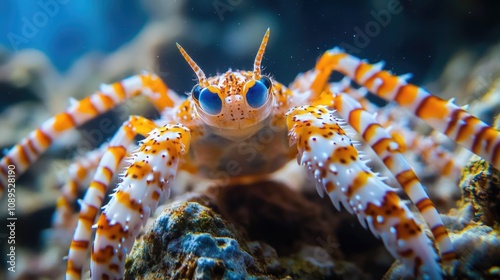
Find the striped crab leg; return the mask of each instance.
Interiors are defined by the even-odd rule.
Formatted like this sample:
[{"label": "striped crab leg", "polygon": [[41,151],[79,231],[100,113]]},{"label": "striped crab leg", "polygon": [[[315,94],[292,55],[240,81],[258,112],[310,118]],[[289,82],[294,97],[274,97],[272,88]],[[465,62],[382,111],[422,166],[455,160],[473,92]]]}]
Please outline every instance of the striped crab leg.
[{"label": "striped crab leg", "polygon": [[411,167],[401,152],[400,146],[382,126],[364,109],[360,103],[346,94],[341,93],[334,95],[334,107],[337,111],[363,138],[372,148],[394,175],[400,185],[416,206],[426,221],[439,247],[443,261],[449,261],[455,259],[455,253],[451,241],[438,213],[432,202],[427,195],[421,183]]},{"label": "striped crab leg", "polygon": [[44,122],[41,127],[31,132],[27,137],[23,139],[6,154],[0,161],[0,198],[4,192],[7,180],[8,165],[14,165],[16,169],[16,176],[20,176],[51,144],[53,140],[57,138],[64,132],[80,125],[111,109],[130,98],[144,93],[160,112],[167,107],[171,107],[174,105],[175,95],[166,86],[159,77],[153,74],[145,73],[143,74],[130,77],[110,85],[102,85],[99,91],[79,101],[73,103],[66,111],[55,116]]},{"label": "striped crab leg", "polygon": [[451,152],[444,148],[436,138],[436,131],[434,131],[434,135],[426,136],[418,133],[408,126],[409,114],[406,110],[393,104],[387,105],[381,108],[377,107],[365,98],[367,91],[365,88],[348,88],[346,92],[348,96],[357,100],[366,111],[376,115],[376,119],[380,125],[387,129],[393,140],[397,142],[403,154],[409,151],[419,155],[426,166],[437,174],[448,177],[452,181],[458,181],[463,165],[456,160]]},{"label": "striped crab leg", "polygon": [[122,162],[127,152],[128,147],[134,142],[134,138],[138,134],[145,136],[151,131],[157,127],[154,122],[145,118],[138,116],[131,116],[120,128],[110,141],[107,148],[100,161],[93,179],[81,203],[81,208],[77,225],[70,247],[68,255],[68,261],[66,273],[66,279],[81,279],[83,265],[86,263],[92,231],[92,227],[101,206],[108,187],[121,162]]},{"label": "striped crab leg", "polygon": [[454,141],[493,164],[496,168],[500,170],[500,132],[486,124],[451,102],[446,101],[429,93],[425,90],[414,85],[406,83],[406,78],[394,76],[387,71],[382,70],[382,63],[372,65],[341,51],[337,47],[326,52],[315,65],[316,78],[312,85],[313,92],[319,93],[325,89],[329,77],[332,71],[338,71],[352,79],[357,83],[365,87],[371,92],[389,101],[394,101],[425,121],[433,128],[443,133]]},{"label": "striped crab leg", "polygon": [[335,118],[332,111],[327,110],[325,106],[304,106],[291,109],[287,114],[287,123],[289,130],[290,145],[295,144],[298,150],[298,161],[314,176],[319,194],[323,195],[326,191],[336,208],[340,210],[340,202],[351,213],[355,213],[363,227],[368,226],[374,235],[381,238],[389,252],[407,267],[415,277],[427,275],[431,279],[441,279],[441,269],[437,262],[437,256],[430,241],[416,221],[412,213],[400,199],[393,188],[387,185],[364,164],[353,144],[340,125],[341,121]]},{"label": "striped crab leg", "polygon": [[93,176],[93,171],[98,165],[107,145],[86,154],[71,164],[68,169],[69,171],[70,178],[66,181],[61,189],[61,193],[56,204],[56,209],[53,218],[53,223],[52,227],[63,232],[67,232],[72,231],[71,218],[74,213],[73,208],[73,203],[77,200],[78,191],[82,188],[83,184]]},{"label": "striped crab leg", "polygon": [[131,248],[141,228],[145,223],[150,214],[156,210],[161,194],[168,194],[169,185],[177,171],[177,167],[182,156],[188,152],[190,141],[190,132],[184,125],[167,125],[157,129],[154,129],[142,143],[139,149],[132,154],[131,163],[127,168],[110,201],[104,209],[98,220],[95,240],[92,247],[91,268],[91,279],[123,279],[125,257]]},{"label": "striped crab leg", "polygon": [[[402,153],[408,150],[414,151],[419,154],[427,165],[443,176],[447,176],[454,181],[458,178],[462,167],[454,160],[453,156],[439,145],[433,138],[425,137],[394,121],[394,119],[389,120],[386,115],[391,115],[383,111],[391,110],[390,112],[402,112],[400,107],[386,106],[383,108],[378,108],[365,98],[366,93],[366,89],[362,88],[355,89],[349,86],[350,79],[344,79],[339,83],[329,83],[328,90],[324,90],[318,95],[312,95],[309,102],[312,105],[322,105],[335,107],[335,102],[333,97],[334,93],[341,93],[345,92],[351,98],[355,99],[361,106],[365,110],[372,113],[376,113],[378,122],[384,127],[391,127],[390,134],[395,142],[397,142]],[[309,71],[296,78],[295,84],[299,84],[305,89],[315,78],[309,78],[309,83],[306,76],[315,77],[317,73],[313,71]]]},{"label": "striped crab leg", "polygon": [[450,180],[458,182],[464,163],[460,164],[449,151],[443,148],[435,138],[432,135],[426,136],[421,135],[407,128],[392,122],[387,123],[392,126],[390,133],[393,139],[397,142],[404,152],[409,151],[419,155],[423,163],[429,168],[439,175],[448,177]]},{"label": "striped crab leg", "polygon": [[[69,177],[63,185],[58,199],[57,200],[55,212],[52,216],[52,225],[50,232],[47,236],[46,244],[47,254],[54,258],[53,252],[56,252],[58,261],[63,259],[63,256],[66,256],[75,227],[75,213],[73,205],[77,198],[78,192],[88,185],[95,172],[95,168],[97,167],[107,145],[106,144],[97,149],[92,151],[82,156],[77,158],[69,165],[68,169]],[[45,254],[41,258],[46,258]]]},{"label": "striped crab leg", "polygon": [[440,136],[437,131],[433,131],[430,135],[426,136],[419,133],[410,127],[408,112],[399,107],[394,104],[387,105],[382,108],[373,108],[373,105],[363,101],[363,97],[359,99],[351,94],[353,91],[348,92],[349,97],[354,97],[362,105],[364,109],[371,113],[375,113],[377,122],[387,129],[393,140],[397,142],[402,153],[411,152],[420,156],[420,158],[426,169],[432,170],[434,174],[439,174],[441,177],[446,176],[452,181],[458,182],[463,166],[449,150],[445,149],[437,138]]}]

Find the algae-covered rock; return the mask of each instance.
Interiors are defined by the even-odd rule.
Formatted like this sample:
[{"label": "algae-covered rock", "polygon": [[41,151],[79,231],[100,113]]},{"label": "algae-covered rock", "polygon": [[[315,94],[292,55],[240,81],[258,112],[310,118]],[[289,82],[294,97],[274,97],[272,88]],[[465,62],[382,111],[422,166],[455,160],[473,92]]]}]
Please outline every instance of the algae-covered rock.
[{"label": "algae-covered rock", "polygon": [[474,209],[475,213],[474,221],[478,222],[479,221],[487,225],[492,226],[500,224],[500,171],[495,168],[489,163],[482,159],[474,155],[472,159],[464,169],[460,185],[462,192],[462,197],[463,203],[471,203]]},{"label": "algae-covered rock", "polygon": [[[278,255],[276,250],[264,242],[258,240],[250,241],[247,237],[247,232],[228,222],[211,209],[216,208],[205,195],[192,198],[186,202],[175,202],[167,207],[159,216],[151,227],[134,246],[127,260],[125,278],[130,279],[366,279],[355,265],[347,262],[333,260],[323,247],[305,246],[301,250],[285,255]],[[318,254],[324,255],[320,262],[317,258]]]},{"label": "algae-covered rock", "polygon": [[133,252],[127,263],[128,269],[125,278],[132,279],[142,278],[149,279],[160,277],[175,279],[212,279],[216,278],[235,279],[242,279],[257,270],[254,259],[251,255],[241,248],[234,233],[213,211],[195,202],[187,202],[174,205],[166,210],[156,221]]},{"label": "algae-covered rock", "polygon": [[459,264],[454,275],[457,279],[500,279],[500,271],[496,268],[500,267],[500,233],[499,231],[487,226],[471,226],[456,234],[452,234],[452,238],[458,257]]}]

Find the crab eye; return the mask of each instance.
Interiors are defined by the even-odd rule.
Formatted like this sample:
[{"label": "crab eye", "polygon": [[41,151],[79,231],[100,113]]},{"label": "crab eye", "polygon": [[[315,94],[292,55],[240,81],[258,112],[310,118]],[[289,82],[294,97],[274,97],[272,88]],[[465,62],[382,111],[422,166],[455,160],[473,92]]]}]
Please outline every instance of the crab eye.
[{"label": "crab eye", "polygon": [[266,102],[268,94],[268,88],[270,87],[271,83],[271,82],[267,77],[263,77],[260,81],[255,81],[254,85],[249,88],[246,94],[246,98],[249,105],[253,108],[258,108],[262,106]]},{"label": "crab eye", "polygon": [[271,87],[272,83],[270,79],[268,77],[264,76],[260,79],[260,82],[262,82],[268,90]]},{"label": "crab eye", "polygon": [[199,100],[199,96],[202,89],[199,85],[195,85],[192,90],[191,95],[197,100]]},{"label": "crab eye", "polygon": [[220,113],[222,109],[222,101],[218,95],[219,94],[211,92],[208,88],[203,88],[199,93],[199,100],[202,110],[212,115],[216,115]]}]

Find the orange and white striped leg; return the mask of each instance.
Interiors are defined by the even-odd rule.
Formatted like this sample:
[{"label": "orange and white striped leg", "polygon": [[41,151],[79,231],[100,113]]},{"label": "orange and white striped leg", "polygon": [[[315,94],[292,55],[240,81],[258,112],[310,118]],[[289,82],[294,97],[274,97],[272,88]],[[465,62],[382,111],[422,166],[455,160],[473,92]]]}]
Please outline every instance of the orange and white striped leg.
[{"label": "orange and white striped leg", "polygon": [[131,116],[120,128],[110,141],[107,148],[100,161],[93,179],[81,203],[81,208],[76,229],[69,249],[66,274],[66,279],[80,279],[83,266],[87,261],[88,252],[92,231],[92,227],[101,206],[108,187],[121,162],[123,161],[128,149],[132,144],[136,135],[139,134],[145,136],[151,131],[157,127],[154,122],[145,118],[138,116]]},{"label": "orange and white striped leg", "polygon": [[337,119],[333,115],[333,111],[329,111],[326,106],[303,106],[291,109],[287,115],[287,124],[289,128],[290,144],[296,144],[298,151],[298,162],[302,165],[314,176],[319,194],[323,196],[326,191],[336,208],[340,210],[340,202],[351,213],[356,214],[360,222],[364,227],[368,226],[374,235],[381,238],[388,251],[396,258],[402,262],[415,277],[427,275],[431,279],[441,279],[441,268],[437,262],[438,258],[434,250],[431,242],[416,221],[412,213],[400,199],[393,188],[387,185],[365,165],[354,145],[341,126],[342,121]]},{"label": "orange and white striped leg", "polygon": [[98,220],[95,240],[92,247],[91,268],[91,279],[123,279],[125,257],[131,248],[141,228],[145,223],[150,214],[156,210],[161,194],[169,194],[169,185],[176,173],[178,164],[182,156],[188,152],[190,141],[190,131],[182,125],[167,125],[158,129],[154,129],[142,143],[137,151],[133,152],[130,166],[128,166],[109,203],[104,209]]},{"label": "orange and white striped leg", "polygon": [[450,151],[445,149],[432,135],[424,136],[412,131],[408,128],[393,124],[390,133],[393,139],[399,143],[400,147],[403,147],[403,151],[409,151],[420,156],[420,158],[427,168],[442,177],[447,177],[458,184],[462,170],[466,161],[456,161],[456,155],[453,155]]},{"label": "orange and white striped leg", "polygon": [[398,142],[394,141],[390,134],[378,123],[372,115],[365,111],[360,103],[346,94],[340,94],[334,95],[334,107],[337,111],[363,138],[372,148],[392,173],[403,189],[419,210],[430,229],[440,249],[441,257],[444,261],[455,260],[454,248],[438,212],[429,198],[415,173],[403,155]]},{"label": "orange and white striped leg", "polygon": [[83,187],[84,183],[90,180],[104,153],[107,146],[107,144],[100,147],[100,148],[90,152],[79,158],[69,166],[68,171],[70,177],[65,183],[61,189],[61,193],[56,204],[56,209],[53,217],[52,228],[61,234],[55,234],[55,238],[57,238],[61,241],[66,239],[66,233],[70,235],[73,230],[72,218],[74,213],[73,204],[77,200],[78,191]]},{"label": "orange and white striped leg", "polygon": [[169,90],[159,77],[153,74],[147,73],[130,77],[110,85],[102,85],[99,91],[79,101],[73,103],[65,112],[61,113],[46,121],[37,129],[32,132],[18,144],[11,149],[0,161],[0,197],[5,189],[7,178],[8,165],[14,165],[16,169],[16,176],[19,176],[49,147],[53,140],[60,136],[64,132],[80,125],[111,109],[117,105],[132,97],[142,94],[146,95],[150,101],[160,111],[167,107],[172,107],[176,98],[175,93]]},{"label": "orange and white striped leg", "polygon": [[405,77],[397,77],[382,69],[382,63],[372,65],[341,51],[338,47],[328,51],[320,58],[315,67],[316,78],[312,85],[313,91],[319,93],[325,89],[329,77],[332,71],[338,71],[352,79],[357,83],[365,87],[371,92],[389,101],[394,101],[425,121],[433,128],[445,134],[454,141],[493,164],[496,168],[500,170],[500,132],[481,121],[453,103],[432,95],[425,90],[407,82]]},{"label": "orange and white striped leg", "polygon": [[457,155],[444,147],[441,133],[434,131],[429,135],[423,135],[417,131],[412,127],[413,121],[408,112],[395,104],[391,104],[379,109],[375,111],[371,110],[370,112],[376,112],[376,117],[377,122],[387,129],[393,140],[399,144],[399,148],[403,154],[412,153],[419,156],[420,160],[419,164],[424,164],[420,167],[427,170],[431,170],[434,174],[438,174],[442,177],[446,177],[457,184],[462,170],[467,159],[457,159]]},{"label": "orange and white striped leg", "polygon": [[[327,89],[323,90],[319,95],[311,95],[310,105],[322,105],[335,107],[334,95],[340,93],[347,93],[348,97],[356,100],[361,106],[365,110],[376,115],[375,117],[379,124],[386,128],[390,127],[390,135],[399,145],[400,152],[404,153],[407,151],[411,151],[421,156],[426,166],[442,176],[446,176],[453,181],[457,181],[463,167],[454,158],[450,153],[446,150],[432,137],[422,135],[401,124],[407,121],[408,113],[400,107],[388,105],[382,108],[377,107],[373,104],[365,97],[367,92],[366,88],[354,88],[349,86],[350,80],[345,78],[339,83],[330,83]],[[304,82],[300,75],[295,83],[299,81]],[[309,71],[308,75],[315,75],[315,71]],[[397,119],[391,116],[397,114]]]}]

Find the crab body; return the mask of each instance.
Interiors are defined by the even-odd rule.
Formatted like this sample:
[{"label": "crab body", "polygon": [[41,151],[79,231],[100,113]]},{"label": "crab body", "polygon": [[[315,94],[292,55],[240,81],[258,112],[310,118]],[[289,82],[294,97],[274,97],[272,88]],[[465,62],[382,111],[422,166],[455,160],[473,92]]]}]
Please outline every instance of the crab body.
[{"label": "crab body", "polygon": [[199,168],[199,174],[209,179],[228,179],[241,177],[261,177],[278,170],[290,160],[291,150],[287,147],[288,139],[286,129],[275,130],[267,124],[253,134],[244,140],[234,140],[223,137],[213,132],[194,141],[190,154],[190,161]]},{"label": "crab body", "polygon": [[[274,94],[266,94],[263,107],[255,109],[249,106],[246,96],[241,95],[244,90],[245,83],[252,77],[252,72],[235,72],[231,71],[208,79],[209,84],[216,85],[219,91],[223,110],[217,116],[203,115],[202,109],[197,107],[200,102],[191,96],[171,112],[166,112],[166,115],[174,115],[174,122],[182,123],[192,131],[191,149],[186,159],[188,165],[196,167],[192,171],[196,174],[209,179],[222,180],[227,182],[245,178],[249,179],[253,178],[258,179],[279,169],[290,160],[290,156],[294,154],[288,146],[287,128],[283,116],[283,109],[276,105]],[[274,86],[279,87],[276,81],[269,80],[272,84],[271,92],[275,92]]]},{"label": "crab body", "polygon": [[[154,74],[144,73],[101,88],[98,92],[74,104],[64,112],[45,122],[6,154],[0,162],[0,191],[5,191],[9,165],[15,165],[19,175],[62,133],[95,117],[134,96],[144,94],[161,113],[161,118],[153,121],[140,116],[130,116],[108,142],[94,152],[77,160],[70,171],[71,179],[64,186],[57,204],[54,227],[67,229],[79,183],[84,180],[85,171],[95,167],[95,173],[83,199],[77,225],[67,258],[67,279],[80,279],[91,246],[91,276],[95,279],[119,279],[123,277],[125,259],[146,220],[156,210],[161,197],[169,193],[175,175],[181,170],[228,184],[261,180],[295,158],[312,178],[320,196],[327,195],[338,210],[341,206],[358,218],[360,223],[383,241],[388,251],[407,267],[409,276],[436,279],[442,278],[439,257],[443,263],[455,260],[454,249],[439,215],[415,173],[404,157],[404,139],[391,135],[373,115],[373,109],[362,95],[351,95],[351,83],[331,84],[327,82],[332,71],[338,71],[372,92],[409,110],[449,137],[492,163],[496,168],[500,168],[500,133],[450,102],[445,101],[406,81],[407,77],[397,77],[382,69],[382,64],[371,65],[338,49],[328,50],[317,63],[314,69],[299,75],[289,88],[261,73],[261,62],[269,36],[269,29],[263,39],[255,59],[253,71],[231,71],[209,78],[178,44],[180,52],[197,76],[198,81],[187,98],[182,100]],[[397,189],[389,186],[367,166],[367,160],[356,148],[357,144],[345,130],[348,123],[372,149],[393,174],[402,189],[416,206],[431,232],[434,240],[428,237],[414,215],[396,193]],[[109,203],[100,210],[105,195],[126,157],[127,163]],[[134,151],[136,135],[145,137]],[[435,252],[433,241],[438,245],[439,255]],[[336,109],[343,120],[334,115]],[[96,236],[92,242],[93,227]]]}]

